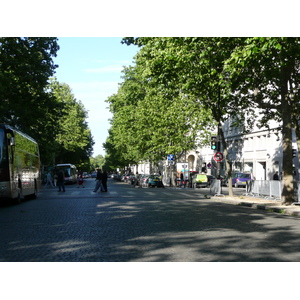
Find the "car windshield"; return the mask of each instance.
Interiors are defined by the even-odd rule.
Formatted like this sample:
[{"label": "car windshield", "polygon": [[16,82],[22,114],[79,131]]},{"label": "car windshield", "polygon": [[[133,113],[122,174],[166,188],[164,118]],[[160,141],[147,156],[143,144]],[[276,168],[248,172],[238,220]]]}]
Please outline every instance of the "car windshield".
[{"label": "car windshield", "polygon": [[239,174],[238,177],[241,178],[250,178],[250,174]]}]

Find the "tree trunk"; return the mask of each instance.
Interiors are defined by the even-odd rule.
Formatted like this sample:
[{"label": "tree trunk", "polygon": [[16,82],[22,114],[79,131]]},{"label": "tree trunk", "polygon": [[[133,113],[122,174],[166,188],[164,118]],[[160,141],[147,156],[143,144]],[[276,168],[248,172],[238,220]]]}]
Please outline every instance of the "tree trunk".
[{"label": "tree trunk", "polygon": [[292,118],[291,109],[289,104],[288,91],[288,81],[287,76],[283,69],[283,73],[281,83],[281,100],[282,122],[282,138],[283,160],[283,176],[282,180],[283,180],[282,198],[281,205],[291,205],[294,201],[294,197],[293,174],[293,168],[292,145]]},{"label": "tree trunk", "polygon": [[[295,125],[296,129],[296,138],[297,144],[298,156],[298,160],[300,163],[300,150],[299,152],[300,146],[300,125],[298,119],[297,121],[298,117],[294,122],[296,126]],[[297,171],[298,177],[299,175]],[[299,181],[299,176],[298,179]],[[298,200],[299,202],[299,199]]]},{"label": "tree trunk", "polygon": [[219,123],[218,128],[219,126],[219,131],[218,129],[222,142],[223,148],[223,152],[225,159],[227,174],[228,180],[229,194],[232,198],[233,194],[232,179],[232,166],[230,163],[228,153],[227,145],[221,123]]}]

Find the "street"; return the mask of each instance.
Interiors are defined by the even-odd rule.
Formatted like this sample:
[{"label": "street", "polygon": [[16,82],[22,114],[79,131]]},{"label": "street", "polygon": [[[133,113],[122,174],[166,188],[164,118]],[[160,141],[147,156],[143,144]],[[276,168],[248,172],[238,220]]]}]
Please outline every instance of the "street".
[{"label": "street", "polygon": [[37,199],[25,201],[18,205],[1,205],[0,210],[1,241],[0,248],[0,262],[7,262],[262,262],[281,261],[285,262],[300,261],[300,233],[299,218],[292,217],[218,202],[205,198],[203,193],[193,189],[151,188],[137,188],[125,183],[108,180],[108,193],[92,193],[95,183],[94,179],[86,179],[84,188],[77,188],[77,185],[67,185],[65,194],[54,189],[41,189]]}]

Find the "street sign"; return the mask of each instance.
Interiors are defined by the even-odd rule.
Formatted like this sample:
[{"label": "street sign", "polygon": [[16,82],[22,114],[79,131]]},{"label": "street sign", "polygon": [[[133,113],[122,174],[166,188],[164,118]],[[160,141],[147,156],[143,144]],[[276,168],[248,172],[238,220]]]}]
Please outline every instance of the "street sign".
[{"label": "street sign", "polygon": [[223,153],[220,152],[216,152],[213,157],[213,159],[217,162],[221,162],[223,159],[224,158]]},{"label": "street sign", "polygon": [[167,156],[168,161],[174,161],[174,155],[171,154]]}]

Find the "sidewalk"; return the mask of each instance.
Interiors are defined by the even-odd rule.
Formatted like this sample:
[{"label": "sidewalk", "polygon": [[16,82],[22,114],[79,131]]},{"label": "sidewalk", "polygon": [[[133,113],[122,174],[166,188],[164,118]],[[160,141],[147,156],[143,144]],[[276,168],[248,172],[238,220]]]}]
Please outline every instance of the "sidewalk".
[{"label": "sidewalk", "polygon": [[216,201],[230,204],[237,205],[246,206],[251,208],[265,210],[269,212],[274,212],[279,213],[284,215],[288,215],[298,217],[300,217],[300,205],[281,206],[280,202],[279,202],[272,200],[267,200],[263,199],[244,196],[228,197],[230,196],[210,196],[210,199]]},{"label": "sidewalk", "polygon": [[[201,194],[205,195],[212,200],[229,204],[245,206],[251,208],[263,210],[270,212],[274,212],[279,213],[283,215],[288,215],[296,217],[300,217],[300,205],[282,206],[279,201],[252,197],[243,195],[231,197],[227,195],[219,196],[215,196],[209,195],[209,191],[201,189],[197,189]],[[177,187],[169,187],[167,188],[181,189]],[[189,189],[191,188],[186,188]]]}]

